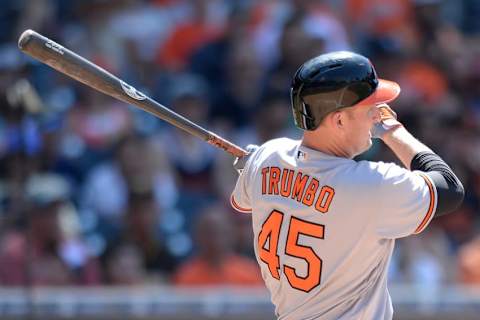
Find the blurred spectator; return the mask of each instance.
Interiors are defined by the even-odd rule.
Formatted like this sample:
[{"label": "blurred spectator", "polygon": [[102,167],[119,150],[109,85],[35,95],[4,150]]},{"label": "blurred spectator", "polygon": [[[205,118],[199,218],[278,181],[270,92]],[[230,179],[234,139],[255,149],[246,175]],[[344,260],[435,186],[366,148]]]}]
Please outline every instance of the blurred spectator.
[{"label": "blurred spectator", "polygon": [[215,93],[213,99],[210,114],[213,120],[226,122],[229,127],[235,127],[239,128],[248,126],[252,121],[251,116],[258,107],[262,92],[263,86],[262,82],[264,75],[262,68],[250,42],[243,39],[235,42],[231,47],[226,57],[226,69],[224,74],[226,82],[220,87],[220,91]]},{"label": "blurred spectator", "polygon": [[233,226],[227,215],[227,211],[221,206],[217,206],[209,207],[199,216],[196,223],[195,242],[197,246],[196,254],[191,258],[182,264],[174,274],[173,279],[174,284],[179,285],[208,286],[209,285],[263,285],[258,266],[255,261],[241,255],[234,253],[232,230]]},{"label": "blurred spectator", "polygon": [[211,1],[187,1],[192,12],[187,19],[177,24],[171,32],[169,36],[159,49],[156,58],[157,62],[167,70],[179,71],[184,69],[192,53],[205,44],[214,40],[220,36],[223,31],[222,21],[213,21],[212,11]]},{"label": "blurred spectator", "polygon": [[[348,50],[350,47],[346,28],[338,15],[331,2],[324,0],[317,1],[303,0],[297,0],[292,2],[294,6],[293,11],[295,15],[297,13],[303,16],[303,27],[306,33],[314,39],[322,41],[323,45],[323,49],[327,52],[331,51]],[[313,51],[313,56],[320,54]]]},{"label": "blurred spectator", "polygon": [[467,285],[480,285],[480,237],[478,236],[463,245],[459,249],[459,256],[458,260],[459,274],[458,274],[460,282]]},{"label": "blurred spectator", "polygon": [[289,109],[289,100],[288,100],[281,96],[276,95],[272,95],[264,98],[262,105],[258,108],[256,117],[252,121],[255,127],[254,133],[255,131],[257,134],[257,138],[250,140],[254,143],[261,144],[271,139],[287,136],[293,137],[295,136],[300,137],[300,132],[291,124],[291,115],[284,111]]},{"label": "blurred spectator", "polygon": [[395,277],[390,280],[402,283],[413,283],[430,288],[432,291],[438,288],[443,284],[453,282],[455,278],[454,274],[455,270],[455,266],[449,264],[453,257],[446,233],[436,225],[434,223],[422,234],[401,239],[398,241],[399,251],[399,259],[397,260],[399,271]]},{"label": "blurred spectator", "polygon": [[416,101],[425,103],[427,106],[436,107],[445,96],[447,88],[447,83],[443,74],[437,69],[435,67],[424,61],[416,61],[412,58],[402,67],[402,72],[398,77],[403,91],[410,97]]},{"label": "blurred spectator", "polygon": [[0,24],[1,30],[5,30],[0,34],[0,43],[5,43],[5,42],[14,40],[16,35],[15,27],[23,9],[24,5],[19,5],[18,1],[14,0],[3,0],[2,3],[2,10],[0,10]]},{"label": "blurred spectator", "polygon": [[345,0],[345,10],[346,14],[345,21],[351,34],[349,38],[354,39],[354,45],[364,49],[369,46],[373,45],[383,47],[391,47],[395,48],[404,47],[409,51],[417,45],[415,37],[415,29],[412,25],[413,1],[407,0]]},{"label": "blurred spectator", "polygon": [[248,214],[240,214],[237,212],[233,212],[232,223],[234,227],[233,233],[234,237],[234,251],[239,254],[243,256],[249,257],[255,260],[255,254],[254,249],[252,245],[252,240],[254,239],[254,235],[251,224],[251,216]]},{"label": "blurred spectator", "polygon": [[169,274],[173,272],[177,264],[177,258],[171,254],[165,243],[166,239],[160,228],[162,211],[157,207],[153,193],[147,191],[146,193],[131,194],[129,198],[129,205],[124,224],[126,229],[123,232],[123,242],[130,243],[136,247],[140,254],[143,268],[148,272],[157,277],[165,279]]},{"label": "blurred spectator", "polygon": [[[156,141],[158,150],[165,155],[174,175],[177,187],[181,194],[181,200],[178,204],[179,209],[187,216],[187,222],[195,219],[189,215],[195,215],[198,210],[212,201],[216,195],[213,180],[215,157],[217,150],[197,137],[184,132],[173,126],[169,126],[163,131],[159,132]],[[206,84],[197,76],[189,74],[178,75],[179,83],[171,90],[172,96],[171,107],[176,112],[202,127],[207,127],[209,106],[207,98]]]},{"label": "blurred spectator", "polygon": [[436,222],[445,230],[451,246],[456,252],[459,247],[471,239],[478,231],[475,226],[473,222],[475,218],[475,213],[472,207],[467,202],[462,205],[454,214],[448,216],[444,216],[437,219]]},{"label": "blurred spectator", "polygon": [[24,76],[20,65],[12,61],[13,65],[2,66],[5,70],[0,69],[0,103],[2,107],[0,111],[0,156],[2,160],[0,164],[0,180],[7,192],[5,196],[8,200],[4,209],[7,215],[16,216],[25,211],[26,204],[24,190],[25,181],[39,168],[38,158],[42,151],[43,141],[41,134],[41,126],[37,118],[38,114],[42,111],[44,106],[38,93]]},{"label": "blurred spectator", "polygon": [[133,245],[121,243],[114,248],[106,257],[106,283],[112,285],[126,285],[130,286],[135,285],[145,285],[149,283],[145,270],[142,264],[142,255],[138,248]]},{"label": "blurred spectator", "polygon": [[291,80],[296,71],[303,62],[315,56],[325,52],[325,44],[324,39],[315,37],[308,33],[304,25],[304,15],[300,12],[292,16],[288,19],[283,27],[278,46],[279,56],[276,62],[269,71],[267,76],[265,92],[269,94],[275,94],[289,98],[289,89],[291,84]]},{"label": "blurred spectator", "polygon": [[86,147],[92,152],[100,152],[111,149],[115,144],[132,131],[132,122],[131,115],[125,107],[125,106],[107,96],[85,88],[82,88],[83,95],[79,95],[81,99],[80,103],[70,110],[68,117],[68,125],[70,132],[82,139]]},{"label": "blurred spectator", "polygon": [[119,237],[122,227],[122,217],[128,209],[129,193],[138,193],[153,192],[157,205],[161,208],[170,208],[176,200],[177,195],[176,187],[170,172],[168,164],[152,145],[148,138],[135,135],[131,135],[122,140],[115,150],[115,158],[111,161],[107,161],[96,166],[89,172],[83,187],[81,199],[82,210],[92,210],[98,218],[98,230],[108,243]]},{"label": "blurred spectator", "polygon": [[16,35],[20,35],[23,30],[30,28],[39,32],[52,31],[54,30],[56,20],[54,19],[56,8],[54,2],[47,0],[40,0],[30,3],[24,7],[17,23]]},{"label": "blurred spectator", "polygon": [[0,249],[0,284],[9,286],[28,285],[90,285],[99,284],[101,280],[98,262],[91,254],[78,232],[75,221],[76,217],[72,206],[68,207],[69,185],[61,176],[45,173],[36,175],[30,177],[26,185],[27,200],[31,205],[25,217],[25,229],[12,229],[3,236]]}]

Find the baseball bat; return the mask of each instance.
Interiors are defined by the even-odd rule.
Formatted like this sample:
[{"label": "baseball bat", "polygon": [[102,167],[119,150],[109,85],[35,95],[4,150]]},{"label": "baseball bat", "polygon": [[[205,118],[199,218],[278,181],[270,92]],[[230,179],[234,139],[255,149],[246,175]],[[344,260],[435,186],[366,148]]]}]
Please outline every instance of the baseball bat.
[{"label": "baseball bat", "polygon": [[242,157],[246,155],[247,151],[216,134],[203,128],[195,123],[180,115],[147,96],[133,87],[92,62],[86,59],[57,43],[30,29],[23,32],[19,38],[18,45],[21,50],[32,57],[46,64],[60,72],[94,89],[124,102],[135,106],[187,132],[204,140],[208,143],[216,147],[220,148],[236,157]]}]

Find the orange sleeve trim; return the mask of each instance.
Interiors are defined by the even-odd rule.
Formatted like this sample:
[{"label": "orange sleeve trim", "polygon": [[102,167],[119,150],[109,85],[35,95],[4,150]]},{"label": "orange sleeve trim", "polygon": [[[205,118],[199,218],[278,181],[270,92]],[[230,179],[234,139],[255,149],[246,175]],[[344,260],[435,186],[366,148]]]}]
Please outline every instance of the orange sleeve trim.
[{"label": "orange sleeve trim", "polygon": [[251,213],[252,211],[252,209],[244,208],[238,205],[235,200],[233,195],[231,195],[230,200],[232,207],[236,210],[242,213]]},{"label": "orange sleeve trim", "polygon": [[428,210],[424,218],[421,223],[414,232],[414,234],[417,234],[423,231],[426,227],[430,221],[433,216],[436,200],[436,190],[431,181],[425,174],[419,173],[424,179],[429,189],[430,201]]}]

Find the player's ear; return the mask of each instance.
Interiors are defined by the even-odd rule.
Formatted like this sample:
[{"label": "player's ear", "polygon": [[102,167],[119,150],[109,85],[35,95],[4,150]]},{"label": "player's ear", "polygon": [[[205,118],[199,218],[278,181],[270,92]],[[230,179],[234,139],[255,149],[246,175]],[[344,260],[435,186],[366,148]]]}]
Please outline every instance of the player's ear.
[{"label": "player's ear", "polygon": [[345,123],[343,122],[345,121],[344,117],[344,113],[341,111],[335,111],[331,113],[330,122],[330,124],[333,128],[338,129],[343,129]]}]

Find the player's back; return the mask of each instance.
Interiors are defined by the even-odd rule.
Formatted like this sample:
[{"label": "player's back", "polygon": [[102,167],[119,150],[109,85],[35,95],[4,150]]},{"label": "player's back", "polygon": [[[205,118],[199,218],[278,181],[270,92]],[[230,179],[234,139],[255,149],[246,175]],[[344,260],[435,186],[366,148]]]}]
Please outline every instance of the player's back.
[{"label": "player's back", "polygon": [[[254,246],[258,262],[280,319],[391,319],[393,311],[385,280],[387,267],[394,245],[393,237],[382,236],[384,226],[376,223],[380,211],[388,206],[380,193],[376,194],[390,169],[398,170],[397,165],[353,160],[332,156],[301,146],[299,141],[283,138],[267,142],[257,150],[247,164],[245,175],[239,178],[249,190],[238,191],[238,183],[232,197],[234,206],[243,211],[251,210],[255,240]],[[415,229],[415,221],[406,223],[406,230]],[[250,202],[251,208],[241,207]]]}]

